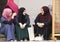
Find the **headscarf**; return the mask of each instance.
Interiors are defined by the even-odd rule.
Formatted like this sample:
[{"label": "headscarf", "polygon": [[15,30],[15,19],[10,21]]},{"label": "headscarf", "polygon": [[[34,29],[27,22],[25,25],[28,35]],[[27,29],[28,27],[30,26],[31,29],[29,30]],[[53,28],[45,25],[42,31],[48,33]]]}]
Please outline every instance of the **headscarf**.
[{"label": "headscarf", "polygon": [[19,14],[23,14],[24,10],[27,10],[23,7],[22,6],[19,10]]},{"label": "headscarf", "polygon": [[19,10],[18,15],[20,18],[23,14],[24,10],[27,10],[23,7],[22,6]]},{"label": "headscarf", "polygon": [[[52,19],[52,18],[50,14],[49,8],[47,6],[43,6],[42,8],[44,12],[44,15],[41,14],[43,13],[39,13],[39,14],[36,19],[37,19],[38,22],[45,22],[53,20]],[[36,20],[35,19],[35,21],[36,21]]]},{"label": "headscarf", "polygon": [[2,16],[5,17],[6,20],[9,21],[11,20],[11,16],[8,15],[13,12],[12,11],[12,10],[8,8],[5,8],[3,11]]},{"label": "headscarf", "polygon": [[43,6],[42,8],[44,12],[44,15],[50,15],[50,12],[48,7],[47,6]]},{"label": "headscarf", "polygon": [[27,15],[23,15],[24,10],[27,10],[23,7],[22,6],[19,10],[18,15],[18,21],[23,23],[27,20],[25,18],[26,16]]}]

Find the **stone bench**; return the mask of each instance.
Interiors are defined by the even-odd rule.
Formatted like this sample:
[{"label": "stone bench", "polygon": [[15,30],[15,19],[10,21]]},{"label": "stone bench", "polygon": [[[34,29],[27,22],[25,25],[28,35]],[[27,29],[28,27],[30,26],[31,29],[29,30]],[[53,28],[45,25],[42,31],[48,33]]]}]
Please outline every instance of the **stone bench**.
[{"label": "stone bench", "polygon": [[5,35],[1,34],[0,35],[0,41],[5,41]]}]

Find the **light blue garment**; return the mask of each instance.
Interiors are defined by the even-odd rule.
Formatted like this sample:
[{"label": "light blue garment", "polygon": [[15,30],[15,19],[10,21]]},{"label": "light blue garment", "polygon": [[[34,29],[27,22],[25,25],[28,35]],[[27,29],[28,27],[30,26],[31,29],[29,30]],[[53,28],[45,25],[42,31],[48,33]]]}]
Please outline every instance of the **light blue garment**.
[{"label": "light blue garment", "polygon": [[[15,31],[14,24],[13,23],[9,24],[5,24],[3,23],[2,27],[0,29],[1,33],[5,34],[6,38],[7,41],[11,40],[15,40],[15,36],[14,31],[15,33],[14,29]],[[5,21],[5,18],[3,16],[1,19],[1,22]]]}]

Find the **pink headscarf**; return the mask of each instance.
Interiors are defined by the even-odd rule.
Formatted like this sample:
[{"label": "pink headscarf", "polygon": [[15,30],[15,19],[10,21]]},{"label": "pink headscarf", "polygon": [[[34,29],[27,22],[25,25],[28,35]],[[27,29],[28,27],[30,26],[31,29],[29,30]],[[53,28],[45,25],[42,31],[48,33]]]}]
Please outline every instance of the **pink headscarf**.
[{"label": "pink headscarf", "polygon": [[3,12],[2,16],[6,18],[7,21],[10,21],[11,20],[11,16],[8,15],[13,12],[12,11],[12,10],[8,8],[5,8],[3,11]]},{"label": "pink headscarf", "polygon": [[8,6],[16,13],[18,13],[18,7],[14,2],[14,0],[8,0],[6,7],[7,6]]}]

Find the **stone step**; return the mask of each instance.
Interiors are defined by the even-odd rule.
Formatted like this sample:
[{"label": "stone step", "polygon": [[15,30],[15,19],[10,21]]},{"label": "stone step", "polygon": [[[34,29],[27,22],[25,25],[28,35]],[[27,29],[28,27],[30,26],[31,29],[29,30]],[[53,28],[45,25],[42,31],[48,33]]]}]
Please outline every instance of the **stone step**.
[{"label": "stone step", "polygon": [[5,35],[1,34],[0,33],[0,38],[5,38]]},{"label": "stone step", "polygon": [[0,41],[5,41],[6,37],[5,39],[5,35],[1,34],[0,35]]}]

